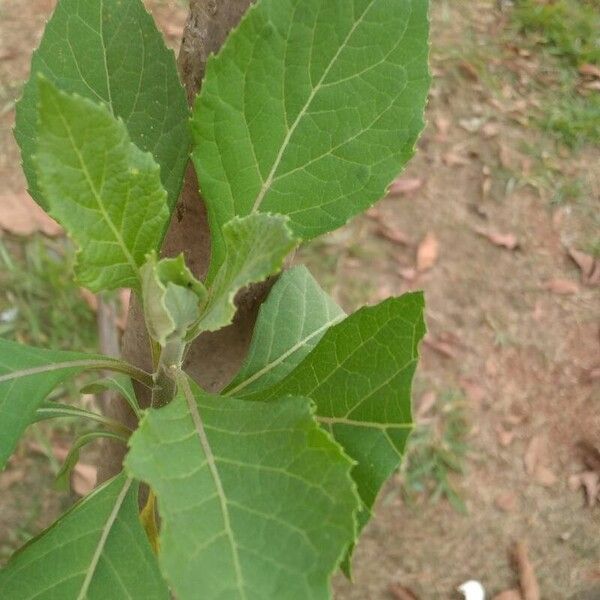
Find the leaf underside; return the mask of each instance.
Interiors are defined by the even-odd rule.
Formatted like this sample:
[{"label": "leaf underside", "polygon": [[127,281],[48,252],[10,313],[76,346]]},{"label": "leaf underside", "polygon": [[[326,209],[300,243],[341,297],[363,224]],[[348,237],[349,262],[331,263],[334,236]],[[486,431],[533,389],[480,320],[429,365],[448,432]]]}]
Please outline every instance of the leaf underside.
[{"label": "leaf underside", "polygon": [[214,269],[220,264],[224,251],[221,227],[234,216],[260,211],[289,215],[293,231],[304,240],[337,228],[381,198],[389,184],[413,154],[417,137],[423,129],[423,112],[430,80],[428,69],[428,1],[422,0],[263,0],[250,9],[219,54],[209,60],[203,85],[195,107],[192,125],[195,147],[193,156],[203,196],[207,204],[212,233]]},{"label": "leaf underside", "polygon": [[297,246],[298,242],[288,227],[288,219],[282,215],[260,214],[253,214],[242,218],[234,218],[224,226],[223,233],[225,244],[224,260],[211,285],[205,309],[196,328],[197,331],[215,331],[231,323],[236,311],[234,301],[236,293],[245,286],[262,281],[281,270],[286,256]]},{"label": "leaf underside", "polygon": [[137,484],[121,474],[83,499],[49,528],[17,552],[0,572],[0,597],[12,600],[167,600],[170,596],[158,569],[158,565],[139,521]]},{"label": "leaf underside", "polygon": [[273,287],[266,301],[261,305],[250,348],[241,370],[227,387],[224,393],[234,396],[238,393],[246,394],[270,387],[291,372],[310,352],[329,328],[346,317],[344,312],[320,287],[305,266],[296,266],[282,274]]},{"label": "leaf underside", "polygon": [[148,482],[157,495],[162,525],[159,561],[179,600],[197,600],[200,589],[203,600],[230,599],[259,600],[282,598],[289,600],[330,599],[330,577],[354,537],[354,515],[358,501],[349,474],[351,463],[313,419],[309,401],[301,398],[286,398],[270,404],[249,402],[207,395],[192,383],[166,407],[149,412],[130,441],[131,449],[126,459],[126,469],[134,476]]},{"label": "leaf underside", "polygon": [[174,207],[178,197],[189,152],[188,111],[186,96],[178,77],[174,54],[166,48],[160,32],[140,0],[102,0],[98,2],[86,0],[60,0],[46,27],[41,43],[32,60],[31,75],[17,106],[15,136],[21,148],[23,165],[32,197],[44,208],[48,207],[47,199],[40,189],[32,157],[35,153],[39,136],[37,75],[42,74],[64,91],[78,94],[96,102],[104,103],[115,116],[122,118],[133,142],[143,150],[151,152],[161,169],[161,179],[169,197],[169,207]]}]

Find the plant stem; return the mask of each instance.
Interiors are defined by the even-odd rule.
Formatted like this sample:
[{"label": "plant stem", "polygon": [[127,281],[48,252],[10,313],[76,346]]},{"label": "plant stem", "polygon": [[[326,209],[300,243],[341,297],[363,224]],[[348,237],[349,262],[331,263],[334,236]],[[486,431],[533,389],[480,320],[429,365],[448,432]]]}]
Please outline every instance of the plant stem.
[{"label": "plant stem", "polygon": [[186,348],[186,344],[180,339],[176,339],[168,342],[162,350],[160,356],[157,369],[153,377],[154,383],[152,390],[152,396],[151,407],[158,408],[165,406],[172,401],[176,393],[176,385],[175,378],[181,370],[184,355]]}]

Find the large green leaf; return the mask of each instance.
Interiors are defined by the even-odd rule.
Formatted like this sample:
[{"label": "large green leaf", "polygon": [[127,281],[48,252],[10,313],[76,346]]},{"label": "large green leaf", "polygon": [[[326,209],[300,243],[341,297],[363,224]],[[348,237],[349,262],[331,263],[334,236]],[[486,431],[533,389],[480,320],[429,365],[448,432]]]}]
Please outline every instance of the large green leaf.
[{"label": "large green leaf", "polygon": [[425,332],[423,317],[423,297],[421,293],[413,293],[387,300],[376,306],[361,309],[330,329],[303,362],[283,380],[268,390],[248,395],[247,399],[276,401],[283,395],[303,395],[312,399],[317,405],[317,419],[344,448],[348,455],[357,462],[353,472],[365,509],[361,514],[361,524],[365,523],[382,484],[400,464],[406,441],[413,426],[411,418],[411,384],[418,358],[418,345]]},{"label": "large green leaf", "polygon": [[22,151],[23,166],[31,195],[46,209],[48,201],[38,184],[32,157],[36,150],[38,141],[38,99],[37,75],[41,73],[61,89],[106,104],[114,115],[123,119],[133,142],[142,149],[151,152],[161,168],[161,179],[169,195],[171,209],[176,203],[189,153],[188,110],[185,93],[179,81],[173,53],[165,47],[161,34],[140,0],[59,0],[53,16],[47,24],[40,46],[33,56],[30,77],[17,108],[15,135]]},{"label": "large green leaf", "polygon": [[329,583],[331,574],[354,537],[355,527],[354,515],[358,502],[349,473],[352,465],[332,440],[316,423],[308,399],[288,398],[269,404],[206,395],[194,384],[184,379],[180,384],[180,392],[167,407],[150,411],[130,440],[131,449],[126,459],[126,469],[136,477],[146,481],[157,494],[162,526],[159,558],[163,570],[179,600],[216,599],[265,600],[324,600],[330,598]]},{"label": "large green leaf", "polygon": [[64,226],[80,247],[77,258],[77,272],[80,283],[93,291],[123,287],[140,288],[139,268],[143,263],[148,252],[159,247],[169,215],[166,193],[161,185],[158,166],[149,154],[138,149],[130,140],[123,122],[114,118],[106,107],[79,96],[66,94],[58,90],[48,80],[39,79],[40,116],[39,141],[35,159],[39,184],[49,205],[50,213]]},{"label": "large green leaf", "polygon": [[413,154],[416,140],[423,127],[423,112],[429,85],[427,0],[262,0],[250,11],[219,54],[208,62],[205,79],[195,108],[192,127],[196,145],[193,154],[203,196],[207,203],[213,236],[214,270],[220,263],[224,251],[220,228],[234,216],[261,210],[290,215],[293,231],[306,240],[340,226],[383,196],[389,184]]},{"label": "large green leaf", "polygon": [[226,389],[228,395],[246,394],[270,387],[291,372],[311,351],[330,327],[343,319],[346,313],[323,291],[305,266],[297,266],[284,272],[274,286],[267,299],[261,306],[248,355],[240,371]]},{"label": "large green leaf", "polygon": [[111,358],[80,353],[46,350],[29,347],[10,341],[0,339],[0,470],[4,466],[22,433],[28,425],[36,420],[36,411],[56,385],[68,378],[90,369],[112,369],[118,371],[123,370],[123,363]]},{"label": "large green leaf", "polygon": [[167,600],[170,596],[166,584],[161,578],[157,563],[141,525],[138,514],[138,484],[121,474],[83,499],[53,525],[15,554],[6,567],[0,571],[0,597],[7,600]]},{"label": "large green leaf", "polygon": [[259,282],[278,272],[282,267],[286,256],[297,246],[298,242],[288,227],[288,219],[282,215],[260,214],[254,214],[241,218],[234,218],[223,227],[223,235],[225,242],[225,258],[212,283],[204,310],[194,332],[214,331],[230,324],[235,314],[234,296],[242,288],[250,284]]}]

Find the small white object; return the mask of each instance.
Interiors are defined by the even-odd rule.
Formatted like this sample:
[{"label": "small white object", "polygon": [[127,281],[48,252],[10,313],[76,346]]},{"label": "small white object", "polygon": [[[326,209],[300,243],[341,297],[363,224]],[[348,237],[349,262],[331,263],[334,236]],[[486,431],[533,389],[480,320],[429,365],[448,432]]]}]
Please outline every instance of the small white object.
[{"label": "small white object", "polygon": [[485,600],[485,590],[483,586],[480,582],[473,580],[469,580],[461,585],[458,589],[464,596],[466,600]]}]

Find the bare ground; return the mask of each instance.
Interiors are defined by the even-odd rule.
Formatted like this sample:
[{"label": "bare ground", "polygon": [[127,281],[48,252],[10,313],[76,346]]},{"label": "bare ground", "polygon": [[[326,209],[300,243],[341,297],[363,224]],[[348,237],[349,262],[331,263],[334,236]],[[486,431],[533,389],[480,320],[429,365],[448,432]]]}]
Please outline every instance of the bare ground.
[{"label": "bare ground", "polygon": [[[420,181],[415,191],[382,201],[374,210],[301,253],[303,258],[348,309],[414,288],[425,289],[429,331],[415,388],[416,403],[430,391],[463,390],[471,429],[467,473],[458,483],[469,513],[458,513],[446,502],[431,504],[424,497],[410,507],[401,493],[399,476],[390,482],[381,496],[374,519],[359,544],[354,563],[354,585],[338,578],[335,597],[349,600],[390,598],[389,585],[400,582],[424,599],[458,598],[454,588],[466,579],[480,579],[492,595],[516,584],[507,553],[515,539],[527,540],[544,599],[600,598],[600,509],[586,507],[582,491],[569,487],[569,478],[583,469],[576,445],[581,440],[599,444],[600,288],[585,285],[565,246],[583,247],[597,231],[600,202],[599,149],[587,148],[573,154],[559,149],[533,127],[530,116],[540,103],[519,77],[510,79],[511,68],[534,71],[540,58],[508,54],[498,41],[508,27],[495,2],[483,0],[471,3],[433,2],[433,69],[436,76],[428,110],[428,125],[417,154],[403,178]],[[13,102],[26,75],[28,60],[53,2],[9,0],[0,5],[0,178],[5,192],[20,192],[24,185],[10,131],[14,115]],[[10,481],[11,469],[0,477],[0,537],[3,543],[15,544],[20,523],[38,501],[31,529],[43,527],[66,501],[37,491],[39,465],[24,448],[11,467],[28,474],[25,481]],[[584,191],[574,202],[552,205],[552,188],[545,184],[548,169],[560,174],[552,181],[580,180]],[[151,2],[174,46],[184,13],[179,4]],[[418,247],[427,234],[439,244],[438,255],[428,271],[414,274]],[[482,232],[512,234],[519,246],[512,250],[492,243]],[[382,222],[396,235],[397,243],[380,234]]]}]

